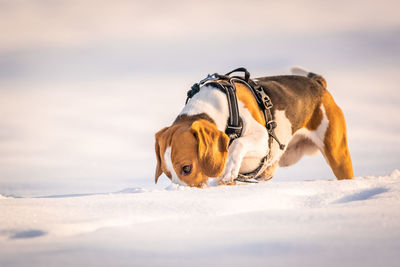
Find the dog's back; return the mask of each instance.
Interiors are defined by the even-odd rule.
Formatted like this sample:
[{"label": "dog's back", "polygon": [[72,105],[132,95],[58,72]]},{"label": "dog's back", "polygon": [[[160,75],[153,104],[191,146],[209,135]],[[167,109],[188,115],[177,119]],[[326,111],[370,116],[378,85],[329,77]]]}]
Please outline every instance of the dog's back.
[{"label": "dog's back", "polygon": [[307,77],[295,75],[285,75],[281,76],[273,76],[257,78],[258,83],[262,86],[271,99],[274,105],[273,110],[285,110],[286,115],[292,124],[292,131],[294,132],[303,126],[309,119],[316,109],[320,106],[325,89],[322,85],[326,83],[322,76],[316,75],[313,77]]}]

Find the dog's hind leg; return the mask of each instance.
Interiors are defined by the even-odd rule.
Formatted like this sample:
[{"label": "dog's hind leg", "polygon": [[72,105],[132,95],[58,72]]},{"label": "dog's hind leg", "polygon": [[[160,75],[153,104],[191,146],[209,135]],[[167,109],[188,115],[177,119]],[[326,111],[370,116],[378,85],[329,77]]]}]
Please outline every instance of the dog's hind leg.
[{"label": "dog's hind leg", "polygon": [[324,137],[324,147],[321,151],[325,157],[332,170],[337,178],[338,179],[351,179],[353,176],[353,172],[352,163],[347,143],[346,126],[344,116],[342,110],[337,106],[329,92],[326,90],[322,98],[322,102],[325,108],[329,124]]},{"label": "dog's hind leg", "polygon": [[288,147],[284,153],[279,160],[279,167],[287,167],[292,165],[296,163],[305,155],[313,155],[319,152],[318,147],[318,146],[314,144],[312,140],[306,137],[301,134],[296,134],[293,138],[288,145]]},{"label": "dog's hind leg", "polygon": [[267,181],[273,178],[274,175],[279,165],[277,160],[274,163],[265,170],[257,180],[263,181]]}]

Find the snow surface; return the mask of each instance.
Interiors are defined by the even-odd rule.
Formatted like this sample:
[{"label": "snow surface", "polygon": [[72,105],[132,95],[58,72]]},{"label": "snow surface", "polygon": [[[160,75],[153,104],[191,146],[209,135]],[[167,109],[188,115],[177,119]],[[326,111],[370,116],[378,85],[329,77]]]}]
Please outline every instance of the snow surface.
[{"label": "snow surface", "polygon": [[47,196],[35,198],[0,197],[0,266],[245,266],[398,266],[400,243],[400,170],[394,170],[389,176],[357,178],[347,181],[335,181],[266,182],[258,184],[212,187],[201,189],[171,185],[162,190],[151,190],[140,188],[128,188],[115,193],[86,195]]},{"label": "snow surface", "polygon": [[[6,33],[0,44],[0,267],[30,266],[324,266],[398,266],[400,260],[399,173],[400,163],[400,74],[399,0],[349,1],[323,1],[311,0],[289,1],[189,1],[97,1],[63,0],[57,2],[20,0],[0,4],[0,25]],[[195,82],[214,72],[224,73],[241,66],[246,67],[254,77],[285,74],[292,65],[300,65],[325,76],[330,92],[346,116],[349,147],[357,179],[337,182],[322,156],[306,157],[294,166],[279,169],[271,181],[262,184],[200,189],[173,186],[164,174],[154,186],[154,133],[172,122],[183,107],[187,90]]]}]

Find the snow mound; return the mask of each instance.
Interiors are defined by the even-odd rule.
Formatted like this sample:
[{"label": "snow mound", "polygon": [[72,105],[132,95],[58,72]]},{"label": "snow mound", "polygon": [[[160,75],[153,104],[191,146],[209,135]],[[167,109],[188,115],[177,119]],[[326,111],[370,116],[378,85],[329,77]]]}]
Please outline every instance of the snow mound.
[{"label": "snow mound", "polygon": [[389,176],[392,178],[400,178],[400,171],[397,169],[396,169],[392,171]]},{"label": "snow mound", "polygon": [[128,188],[121,190],[114,193],[121,194],[126,194],[137,193],[141,193],[148,192],[148,190],[144,188]]},{"label": "snow mound", "polygon": [[175,191],[192,190],[196,190],[196,188],[190,188],[190,187],[177,184],[172,183],[166,187],[165,188],[166,191]]}]

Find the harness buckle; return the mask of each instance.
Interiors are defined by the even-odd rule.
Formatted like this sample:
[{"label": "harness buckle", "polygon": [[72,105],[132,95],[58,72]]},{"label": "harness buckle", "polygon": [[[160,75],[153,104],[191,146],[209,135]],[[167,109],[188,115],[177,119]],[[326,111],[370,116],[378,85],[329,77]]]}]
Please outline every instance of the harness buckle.
[{"label": "harness buckle", "polygon": [[217,76],[219,74],[215,73],[213,74],[208,74],[206,78],[203,79],[197,84],[201,85],[210,80],[216,80],[218,79]]},{"label": "harness buckle", "polygon": [[264,106],[268,109],[272,108],[273,106],[271,99],[267,96],[264,96],[263,99]]},{"label": "harness buckle", "polygon": [[268,121],[266,124],[266,127],[268,131],[271,131],[277,127],[277,123],[273,120],[270,120],[272,121]]},{"label": "harness buckle", "polygon": [[231,125],[228,124],[225,130],[225,132],[229,138],[230,139],[230,143],[229,143],[230,145],[232,141],[236,139],[241,136],[243,126],[241,118],[238,119],[240,119],[240,123],[239,126],[235,126]]},{"label": "harness buckle", "polygon": [[260,105],[262,103],[266,109],[271,109],[273,106],[272,101],[268,95],[265,92],[262,87],[262,86],[256,84],[252,87],[254,87],[254,91],[258,98],[257,101],[259,101]]}]

